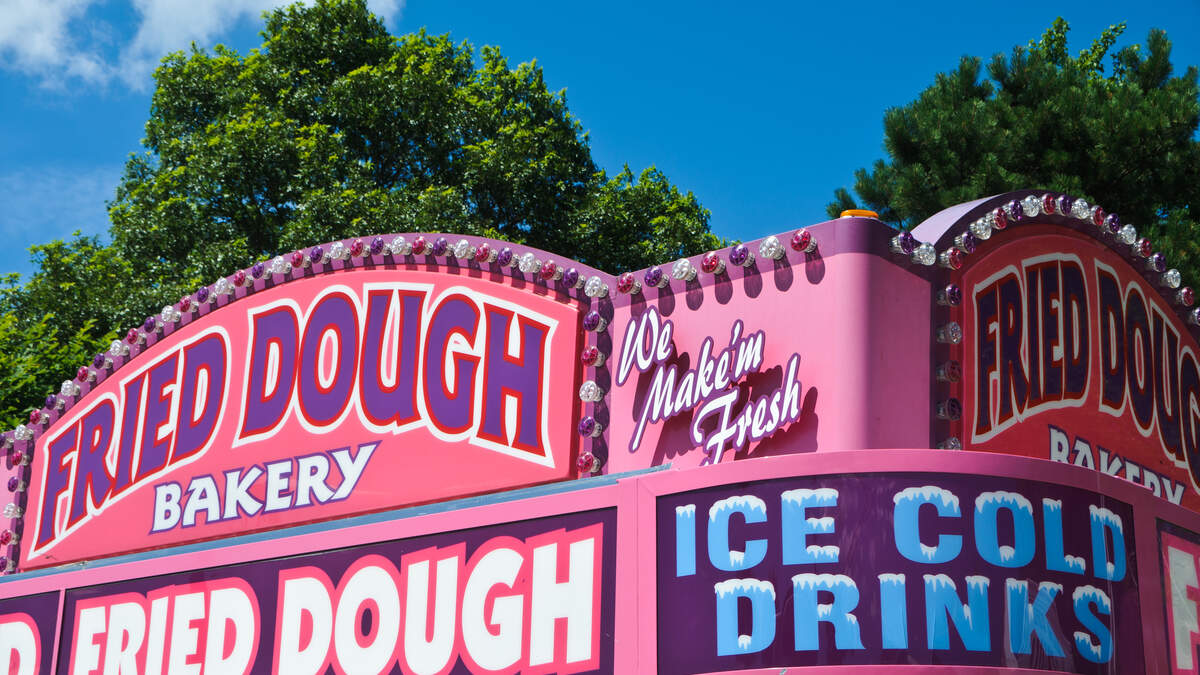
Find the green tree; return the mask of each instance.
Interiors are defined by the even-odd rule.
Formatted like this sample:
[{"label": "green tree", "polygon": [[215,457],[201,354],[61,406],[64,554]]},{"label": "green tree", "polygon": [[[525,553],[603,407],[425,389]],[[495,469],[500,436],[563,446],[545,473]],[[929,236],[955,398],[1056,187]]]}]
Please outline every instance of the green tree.
[{"label": "green tree", "polygon": [[35,271],[25,285],[18,285],[17,274],[12,274],[0,282],[0,428],[8,429],[27,421],[29,409],[41,407],[48,395],[58,391],[61,381],[73,378],[78,367],[91,362],[93,355],[104,350],[118,335],[110,316],[113,308],[122,306],[130,278],[128,268],[113,247],[102,245],[96,237],[84,237],[77,232],[71,241],[55,241],[30,248]]},{"label": "green tree", "polygon": [[[29,409],[42,406],[46,397],[59,389],[54,383],[72,377],[73,368],[90,360],[96,349],[97,335],[92,322],[86,322],[70,333],[60,333],[54,326],[56,316],[42,315],[31,321],[23,321],[13,314],[0,315],[0,421],[7,429],[28,421]],[[114,336],[98,336],[102,340]],[[36,402],[29,399],[39,397]]]},{"label": "green tree", "polygon": [[[421,32],[394,38],[360,0],[322,0],[309,7],[296,5],[268,14],[261,47],[244,56],[222,47],[170,55],[159,69],[143,155],[132,157],[110,212],[114,244],[138,276],[158,283],[141,285],[140,294],[161,301],[264,256],[334,238],[394,231],[433,230],[496,236],[608,266],[615,271],[660,261],[646,256],[661,247],[695,253],[716,243],[708,231],[708,214],[691,195],[683,196],[657,171],[642,176],[645,186],[624,176],[610,181],[593,163],[582,126],[568,111],[564,92],[550,92],[536,63],[510,67],[497,48],[480,49]],[[630,243],[629,255],[615,258],[604,246],[608,238]],[[668,220],[652,228],[645,227],[654,219]]]},{"label": "green tree", "polygon": [[22,421],[5,413],[35,407],[87,358],[54,358],[39,371],[27,368],[20,336],[47,341],[64,354],[101,350],[111,338],[201,285],[279,253],[339,238],[391,232],[434,231],[484,235],[525,243],[617,273],[722,246],[709,231],[709,213],[691,193],[679,191],[661,172],[650,168],[637,177],[627,169],[612,179],[594,165],[581,123],[569,112],[564,91],[550,91],[536,62],[511,67],[496,47],[480,48],[423,32],[394,38],[360,0],[319,0],[310,6],[298,4],[267,13],[261,46],[244,55],[222,46],[170,54],[158,68],[143,152],[130,157],[110,210],[112,245],[84,237],[33,248],[36,271],[26,284],[0,287],[0,315],[12,324],[11,334],[0,333],[1,418],[8,426]]},{"label": "green tree", "polygon": [[44,320],[49,331],[58,336],[74,335],[86,326],[81,338],[88,338],[98,350],[115,326],[109,326],[112,308],[121,306],[129,280],[130,268],[113,247],[102,244],[97,237],[83,236],[77,231],[70,241],[57,240],[30,248],[34,271],[29,280],[22,286],[10,285],[0,291],[0,315],[18,317],[18,326],[32,326]]},{"label": "green tree", "polygon": [[951,205],[1014,189],[1041,188],[1078,195],[1117,213],[1153,239],[1192,283],[1200,283],[1200,244],[1194,235],[1200,216],[1200,145],[1195,138],[1200,116],[1196,67],[1190,67],[1181,75],[1174,74],[1170,58],[1171,46],[1164,31],[1152,30],[1145,45],[1132,44],[1111,55],[1111,72],[1103,65],[1125,25],[1113,25],[1074,58],[1067,51],[1068,23],[1059,17],[1038,41],[991,59],[985,78],[980,58],[963,57],[956,70],[942,74],[910,104],[887,110],[884,117],[886,159],[855,173],[854,196],[840,187],[828,209],[831,215],[860,204],[879,212],[882,219],[907,229]]}]

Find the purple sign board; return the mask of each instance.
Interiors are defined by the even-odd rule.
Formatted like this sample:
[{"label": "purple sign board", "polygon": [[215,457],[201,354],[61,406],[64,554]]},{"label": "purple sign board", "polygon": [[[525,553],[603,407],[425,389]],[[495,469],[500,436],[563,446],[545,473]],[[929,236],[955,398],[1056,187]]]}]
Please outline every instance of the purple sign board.
[{"label": "purple sign board", "polygon": [[[348,548],[70,590],[66,591],[58,673],[124,672],[153,673],[198,672],[245,673],[504,673],[613,673],[615,507]],[[51,604],[51,621],[58,604]]]},{"label": "purple sign board", "polygon": [[1029,480],[955,474],[900,473],[790,478],[726,485],[662,496],[657,499],[657,571],[658,671],[661,675],[789,666],[911,663],[1028,668],[1078,673],[1131,673],[1144,668],[1132,510],[1128,504],[1085,490]]},{"label": "purple sign board", "polygon": [[32,675],[47,672],[50,666],[57,625],[60,593],[51,592],[36,595],[0,600],[0,671],[14,675]]}]

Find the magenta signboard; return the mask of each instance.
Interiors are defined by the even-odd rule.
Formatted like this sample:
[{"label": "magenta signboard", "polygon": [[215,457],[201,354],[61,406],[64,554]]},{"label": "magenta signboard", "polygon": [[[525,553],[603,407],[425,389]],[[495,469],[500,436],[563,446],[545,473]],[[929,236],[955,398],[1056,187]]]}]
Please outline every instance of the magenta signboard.
[{"label": "magenta signboard", "polygon": [[1200,650],[1200,583],[1200,535],[1169,523],[1159,521],[1159,540],[1164,597],[1164,621],[1166,636],[1165,650],[1172,674],[1194,674],[1200,672]]},{"label": "magenta signboard", "polygon": [[561,479],[574,474],[579,303],[566,296],[539,294],[485,278],[382,266],[314,276],[265,287],[192,321],[173,322],[161,337],[153,333],[131,362],[114,370],[36,439],[21,560],[26,569],[122,552],[161,547]]},{"label": "magenta signboard", "polygon": [[615,510],[608,509],[492,526],[351,548],[70,590],[66,593],[58,672],[217,673],[401,673],[500,672],[611,673],[614,594]]},{"label": "magenta signboard", "polygon": [[755,667],[925,663],[1019,667],[1077,673],[1125,673],[1139,670],[1143,662],[1137,564],[1131,507],[1101,494],[1034,481],[924,473],[899,473],[780,479],[692,491],[657,499],[658,634],[686,633],[691,639],[658,643],[658,674],[712,672]]}]

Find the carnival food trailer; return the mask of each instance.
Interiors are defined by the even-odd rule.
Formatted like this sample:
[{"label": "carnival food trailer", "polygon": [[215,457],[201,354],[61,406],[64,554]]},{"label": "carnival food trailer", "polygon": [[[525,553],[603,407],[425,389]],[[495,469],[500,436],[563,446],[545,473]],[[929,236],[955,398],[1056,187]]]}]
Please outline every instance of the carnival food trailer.
[{"label": "carnival food trailer", "polygon": [[941,672],[1200,673],[1200,351],[1192,291],[1133,225],[1071,196],[1026,190],[956,206],[901,234],[864,212],[617,277],[523,246],[471,237],[408,233],[328,243],[265,261],[204,287],[131,330],[3,439],[7,485],[0,583],[0,664],[11,673],[406,673],[820,673]]}]

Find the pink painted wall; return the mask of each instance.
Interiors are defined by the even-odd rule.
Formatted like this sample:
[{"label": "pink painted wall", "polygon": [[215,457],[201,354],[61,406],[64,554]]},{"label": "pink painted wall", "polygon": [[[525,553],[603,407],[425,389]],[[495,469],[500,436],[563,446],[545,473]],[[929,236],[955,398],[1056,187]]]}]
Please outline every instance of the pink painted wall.
[{"label": "pink painted wall", "polygon": [[[614,596],[611,634],[601,633],[597,644],[607,655],[599,672],[640,673],[676,672],[659,660],[661,646],[687,640],[697,652],[713,649],[710,636],[687,629],[679,633],[662,627],[677,622],[682,628],[695,617],[664,615],[661,603],[675,578],[661,571],[675,566],[663,553],[675,549],[674,532],[660,528],[662,505],[693,495],[745,494],[762,485],[821,487],[842,484],[839,508],[849,508],[855,496],[844,487],[857,481],[866,489],[879,480],[926,485],[978,484],[982,490],[1014,485],[1053,485],[1060,495],[1085,495],[1085,503],[1132,511],[1132,522],[1124,524],[1130,576],[1124,583],[1137,591],[1124,597],[1112,583],[1081,577],[1079,583],[1107,588],[1113,595],[1113,618],[1125,632],[1136,626],[1135,637],[1116,645],[1116,654],[1138,649],[1138,667],[1149,673],[1170,673],[1168,636],[1172,619],[1163,600],[1164,583],[1159,528],[1175,527],[1191,533],[1200,532],[1200,515],[1173,506],[1130,483],[1072,467],[1004,455],[923,450],[883,449],[794,455],[728,463],[702,471],[666,471],[624,478],[614,483],[602,478],[582,482],[570,492],[460,508],[434,514],[387,518],[374,522],[172,555],[165,552],[139,560],[9,579],[0,584],[0,616],[10,598],[66,590],[68,606],[80,587],[96,587],[191,570],[211,570],[188,578],[208,580],[239,576],[243,562],[278,558],[301,566],[313,552],[367,548],[379,542],[413,540],[423,536],[465,536],[475,528],[514,527],[505,523],[552,522],[569,514],[616,510],[614,551],[616,566],[602,568],[596,582]],[[815,568],[825,573],[851,573],[847,543],[862,547],[893,543],[891,529],[832,508],[811,514],[834,517],[836,529],[813,541],[840,543],[847,562]],[[1000,600],[1003,577],[1054,578],[1037,559],[1026,569],[992,569],[994,602]],[[996,673],[1012,671],[997,666],[936,665],[908,664],[903,672]],[[779,514],[768,501],[768,520],[752,529],[747,522],[734,528],[731,549],[777,526]],[[779,673],[782,666],[800,672],[834,672],[831,668],[772,663],[762,667],[720,668],[710,672]],[[922,528],[968,534],[969,526],[927,513]],[[769,575],[778,565],[775,551],[756,567],[726,575],[733,578]],[[1076,670],[1058,661],[1048,661],[1049,669],[1031,672],[1113,672],[1111,666],[1092,671],[1076,658]],[[863,637],[869,655],[878,653],[878,636],[867,629],[867,601],[858,608],[864,620]],[[882,665],[841,665],[836,672],[879,673]],[[1001,659],[1006,629],[993,625],[993,644]],[[923,623],[907,628],[915,644],[924,638]],[[259,597],[262,617],[273,616],[270,597]],[[946,565],[930,564],[930,574],[950,571]],[[857,583],[868,587],[875,579],[859,574]],[[822,648],[834,656],[847,653],[827,644]],[[697,601],[704,606],[714,601],[711,593]],[[59,644],[59,655],[69,653],[70,645]],[[787,575],[805,568],[783,566]],[[776,639],[790,644],[790,631]],[[831,640],[832,632],[822,632],[821,640]],[[273,637],[267,632],[260,638],[268,644]],[[880,500],[892,504],[888,492]]]},{"label": "pink painted wall", "polygon": [[[676,280],[666,289],[645,288],[640,295],[617,297],[608,331],[614,344],[603,375],[616,381],[609,399],[609,471],[622,471],[668,463],[680,468],[712,463],[717,445],[708,445],[719,428],[732,428],[743,414],[753,423],[753,401],[764,398],[767,406],[763,427],[775,432],[758,441],[750,432],[740,445],[736,432],[722,446],[720,461],[822,450],[929,444],[929,303],[912,299],[930,297],[930,282],[878,252],[880,241],[892,231],[874,220],[845,218],[807,228],[818,245],[815,253],[797,253],[788,246],[788,234],[780,235],[786,256],[779,262],[759,257],[752,270],[729,264],[721,277],[701,272],[685,286]],[[670,366],[675,366],[677,393],[688,372],[701,368],[702,343],[711,337],[711,362],[730,346],[731,332],[739,320],[743,338],[761,330],[763,347],[761,365],[736,385],[739,391],[733,404],[706,409],[703,402],[721,397],[721,390],[695,397],[661,422],[652,419],[662,413],[652,402],[656,376],[669,381]],[[653,331],[636,332],[647,313],[655,313],[674,328],[669,357],[643,369],[635,356],[637,335],[649,337]],[[799,383],[800,414],[779,425],[770,425],[773,393],[783,390],[786,403],[789,364],[797,356],[794,380]],[[689,259],[699,269],[701,257]],[[717,254],[727,260],[728,249]]]}]

